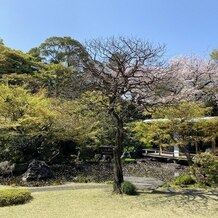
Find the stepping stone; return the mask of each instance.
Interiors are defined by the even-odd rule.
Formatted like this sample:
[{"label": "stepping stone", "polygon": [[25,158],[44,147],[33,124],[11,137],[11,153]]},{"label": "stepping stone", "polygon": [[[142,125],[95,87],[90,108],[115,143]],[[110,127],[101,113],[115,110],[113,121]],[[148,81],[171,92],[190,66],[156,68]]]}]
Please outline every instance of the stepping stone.
[{"label": "stepping stone", "polygon": [[155,178],[147,177],[137,177],[131,176],[125,177],[124,175],[124,181],[128,181],[132,183],[136,186],[137,189],[143,190],[148,189],[146,190],[155,189],[158,187],[163,185],[164,183],[164,182]]}]

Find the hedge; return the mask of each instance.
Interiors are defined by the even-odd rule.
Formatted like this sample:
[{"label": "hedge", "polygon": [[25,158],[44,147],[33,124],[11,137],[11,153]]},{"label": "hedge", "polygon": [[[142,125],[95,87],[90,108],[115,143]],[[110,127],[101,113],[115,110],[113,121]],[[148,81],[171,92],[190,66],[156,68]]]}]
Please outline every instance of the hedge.
[{"label": "hedge", "polygon": [[3,189],[1,190],[0,191],[0,207],[12,205],[23,204],[30,200],[32,197],[31,198],[31,194],[28,190],[22,189]]}]

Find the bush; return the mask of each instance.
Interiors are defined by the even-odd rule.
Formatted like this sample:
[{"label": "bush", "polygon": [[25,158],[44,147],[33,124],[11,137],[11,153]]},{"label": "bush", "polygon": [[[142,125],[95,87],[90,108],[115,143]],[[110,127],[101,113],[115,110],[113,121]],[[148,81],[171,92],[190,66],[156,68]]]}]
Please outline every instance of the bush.
[{"label": "bush", "polygon": [[136,188],[132,183],[128,181],[124,181],[121,186],[122,191],[124,194],[131,195],[136,195],[136,193],[137,195]]},{"label": "bush", "polygon": [[78,176],[74,178],[74,182],[83,183],[89,183],[97,181],[96,180],[95,176],[93,176],[81,174],[82,175],[78,175]]},{"label": "bush", "polygon": [[111,180],[109,180],[104,182],[106,183],[104,184],[111,185],[113,184],[113,181]]},{"label": "bush", "polygon": [[94,158],[95,154],[95,149],[93,147],[89,146],[81,146],[79,149],[78,156],[79,160],[84,161],[90,160]]},{"label": "bush", "polygon": [[102,156],[101,154],[95,154],[94,159],[95,161],[99,162],[101,160]]},{"label": "bush", "polygon": [[218,157],[215,156],[209,153],[203,153],[195,156],[193,160],[192,171],[193,175],[198,183],[202,185],[213,186],[217,186],[218,184]]},{"label": "bush", "polygon": [[22,204],[30,200],[31,198],[31,194],[28,190],[22,189],[2,189],[4,190],[0,190],[0,207],[7,206],[11,205]]},{"label": "bush", "polygon": [[181,174],[181,175],[177,177],[172,180],[172,184],[181,186],[184,185],[188,185],[195,184],[196,182],[192,177],[190,174]]}]

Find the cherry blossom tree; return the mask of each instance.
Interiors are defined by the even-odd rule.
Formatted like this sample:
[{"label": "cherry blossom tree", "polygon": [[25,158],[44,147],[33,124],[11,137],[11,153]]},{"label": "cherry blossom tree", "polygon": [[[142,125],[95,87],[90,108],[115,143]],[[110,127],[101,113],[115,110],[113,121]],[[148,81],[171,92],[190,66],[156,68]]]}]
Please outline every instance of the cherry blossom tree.
[{"label": "cherry blossom tree", "polygon": [[194,101],[200,101],[209,102],[218,105],[218,91],[217,87],[218,83],[218,65],[212,61],[203,59],[196,57],[183,57],[181,56],[170,60],[169,67],[168,69],[171,73],[170,79],[168,85],[169,89],[177,98],[189,100]]}]

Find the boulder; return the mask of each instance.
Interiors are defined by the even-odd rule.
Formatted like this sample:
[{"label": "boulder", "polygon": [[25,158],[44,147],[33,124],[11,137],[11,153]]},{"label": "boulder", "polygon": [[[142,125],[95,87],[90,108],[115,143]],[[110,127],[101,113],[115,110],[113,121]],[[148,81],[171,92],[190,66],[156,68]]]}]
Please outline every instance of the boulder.
[{"label": "boulder", "polygon": [[13,170],[14,172],[15,164],[13,163],[8,162],[10,161],[3,161],[5,162],[1,162],[0,165],[0,176],[12,176],[13,174]]},{"label": "boulder", "polygon": [[131,158],[131,156],[130,152],[123,152],[122,156],[121,154],[121,159],[130,158]]},{"label": "boulder", "polygon": [[15,175],[20,175],[27,171],[28,167],[28,163],[21,163],[17,164],[16,162],[13,173]]},{"label": "boulder", "polygon": [[99,161],[109,163],[112,161],[112,157],[113,156],[109,155],[104,154],[103,156],[102,154],[102,159]]},{"label": "boulder", "polygon": [[23,181],[27,182],[32,181],[45,180],[50,179],[54,177],[54,175],[51,170],[49,166],[43,161],[35,160],[33,160],[29,165],[27,171],[23,174],[22,179]]}]

